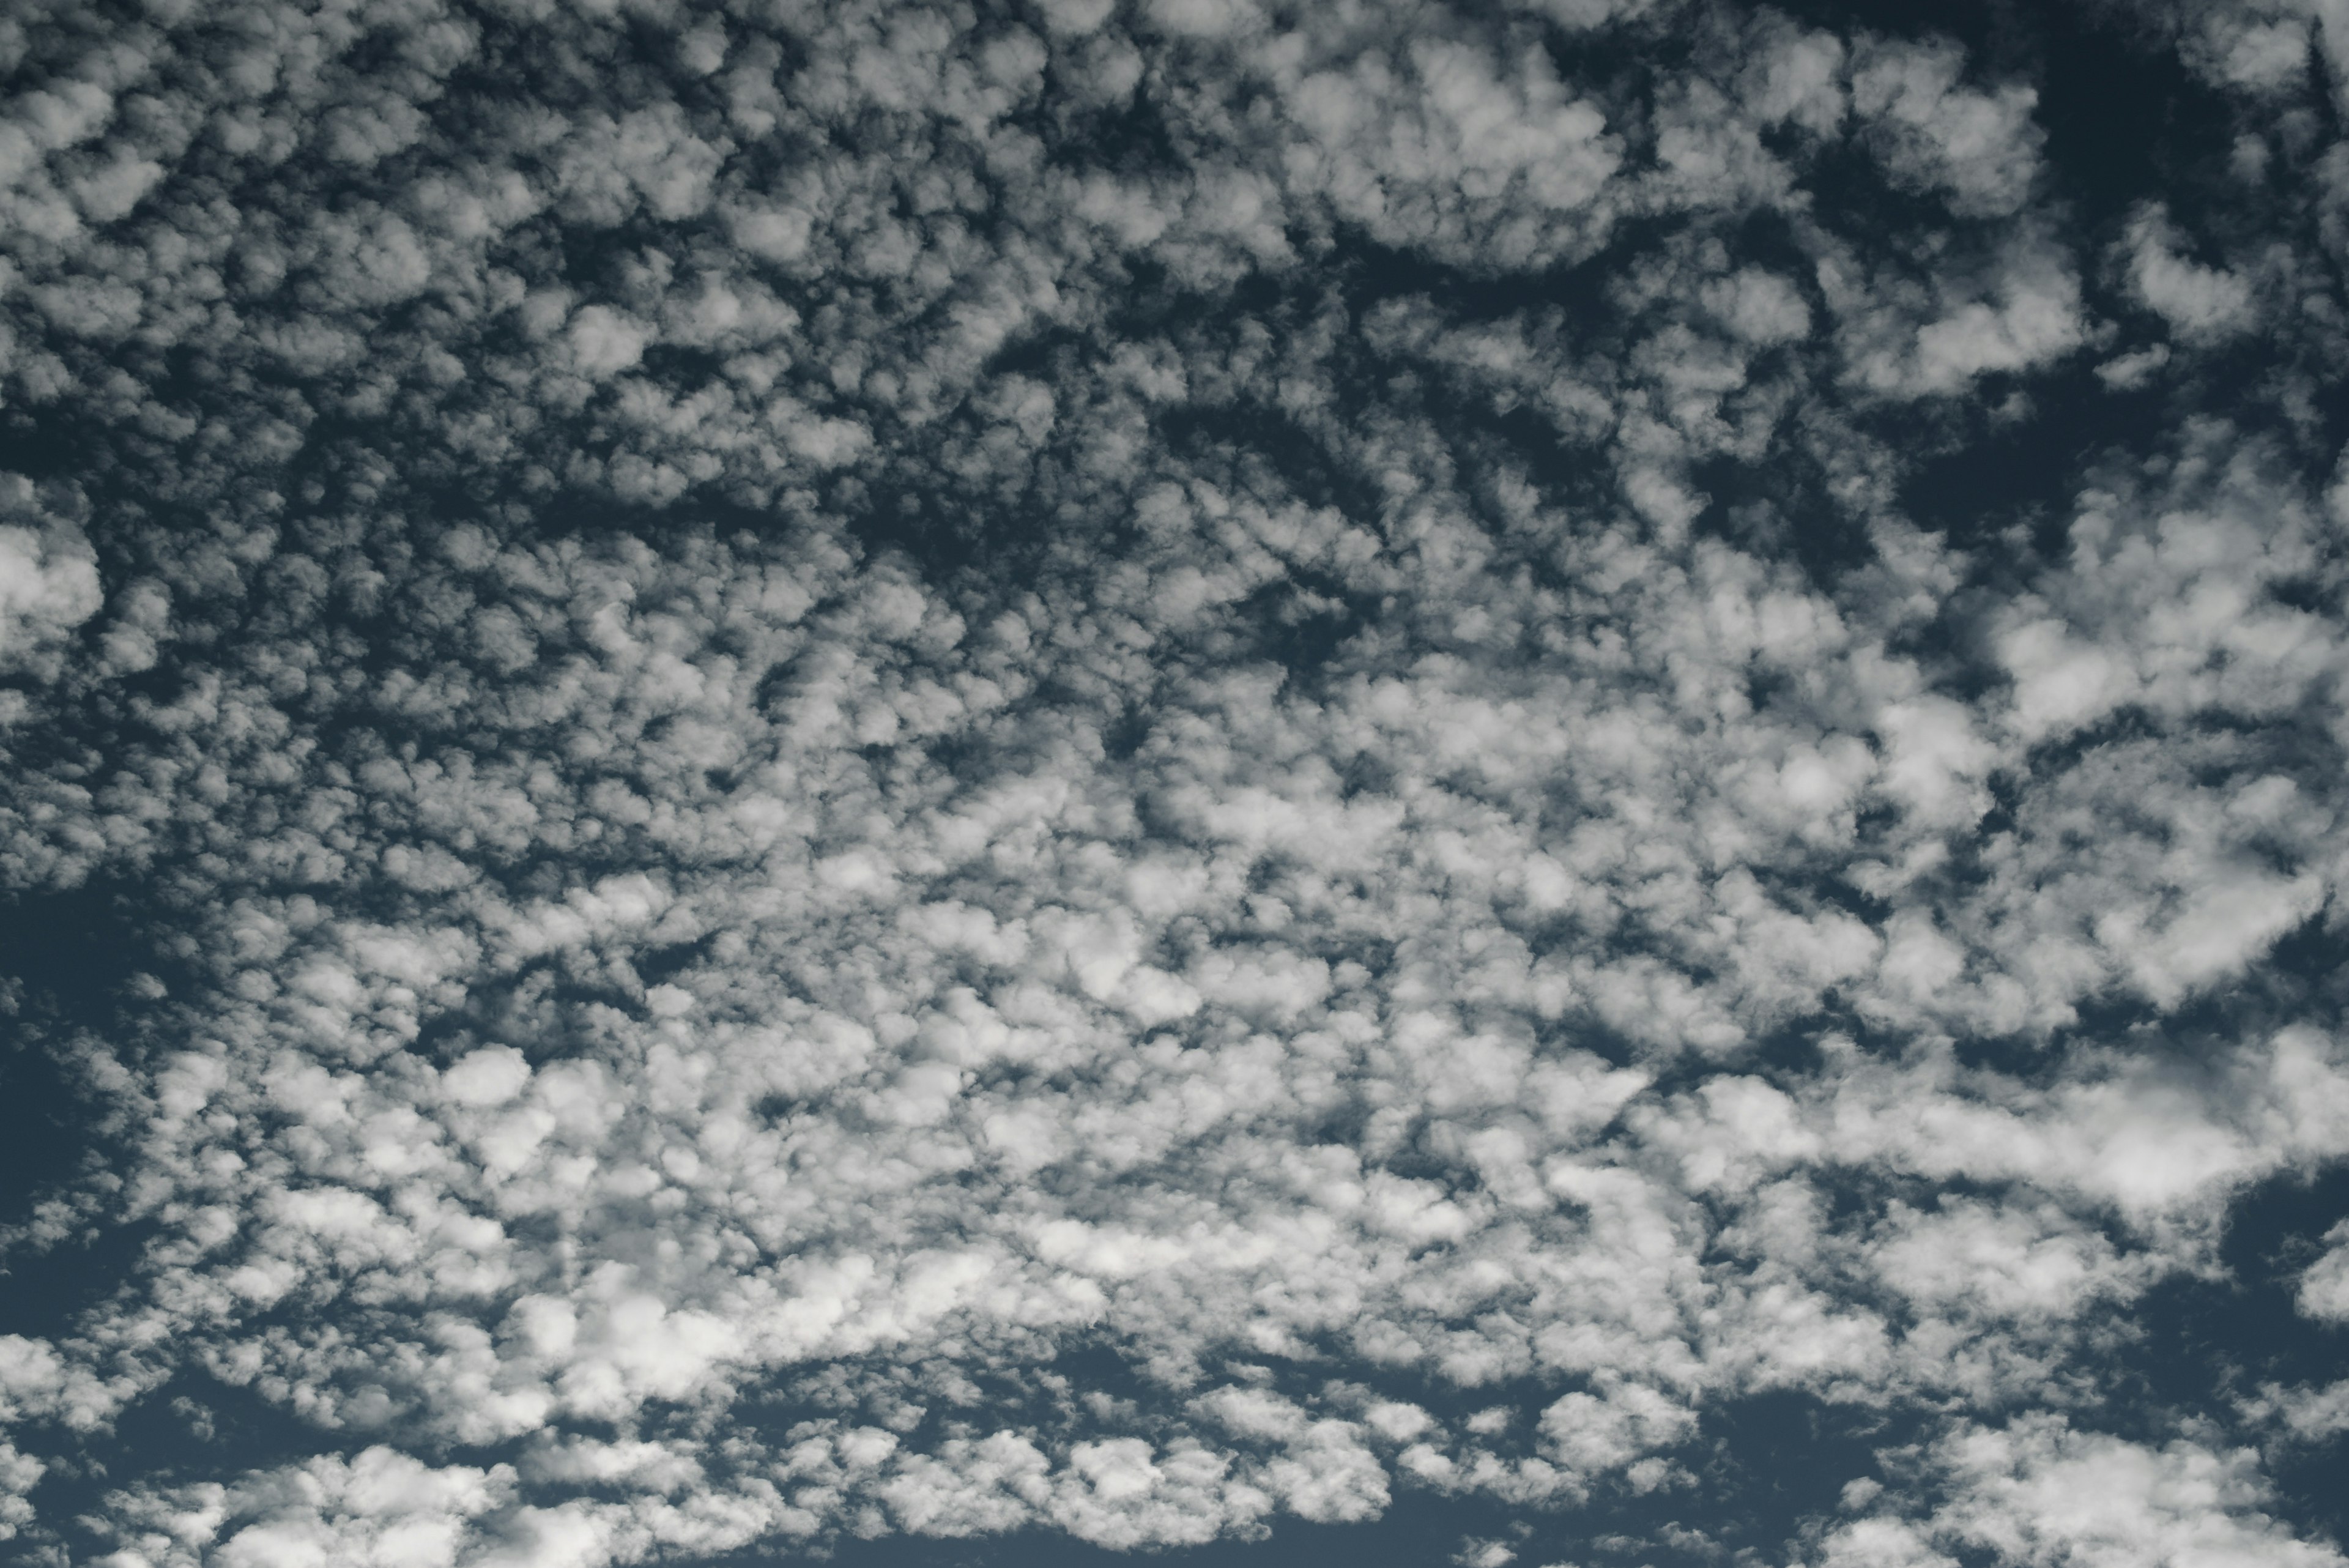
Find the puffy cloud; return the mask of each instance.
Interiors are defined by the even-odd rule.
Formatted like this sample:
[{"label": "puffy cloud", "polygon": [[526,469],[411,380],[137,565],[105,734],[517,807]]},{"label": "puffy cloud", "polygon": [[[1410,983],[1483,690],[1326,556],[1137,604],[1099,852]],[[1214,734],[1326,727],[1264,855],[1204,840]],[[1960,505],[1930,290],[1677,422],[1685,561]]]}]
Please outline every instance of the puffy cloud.
[{"label": "puffy cloud", "polygon": [[281,1470],[258,1472],[227,1487],[212,1482],[166,1490],[128,1492],[114,1499],[115,1533],[125,1544],[103,1560],[112,1568],[208,1563],[258,1568],[305,1562],[335,1561],[374,1565],[452,1565],[459,1560],[468,1521],[502,1505],[514,1478],[511,1469],[434,1468],[380,1446],[343,1459],[326,1457]]},{"label": "puffy cloud", "polygon": [[0,670],[35,671],[54,668],[61,651],[57,645],[98,612],[103,601],[95,554],[81,526],[72,520],[50,515],[31,482],[17,474],[0,472]]},{"label": "puffy cloud", "polygon": [[2251,285],[2236,272],[2205,265],[2178,254],[2181,238],[2165,209],[2156,204],[2138,213],[2131,221],[2125,242],[2127,275],[2131,290],[2142,305],[2163,318],[2180,341],[2198,346],[2217,342],[2245,331],[2256,317]]},{"label": "puffy cloud", "polygon": [[2087,327],[2074,268],[2063,254],[2033,236],[2018,235],[1973,267],[1953,268],[1921,281],[1881,275],[1861,282],[1835,259],[1822,265],[1821,286],[1842,321],[1850,376],[1869,391],[1901,399],[1951,394],[1984,376],[2044,368],[2075,351],[2085,339]]},{"label": "puffy cloud", "polygon": [[2324,1239],[2333,1245],[2302,1272],[2294,1301],[2302,1314],[2323,1321],[2336,1322],[2349,1320],[2349,1223],[2336,1227]]},{"label": "puffy cloud", "polygon": [[1506,62],[1487,47],[1423,37],[1389,56],[1375,51],[1308,74],[1285,73],[1279,89],[1302,135],[1284,158],[1290,182],[1327,200],[1335,214],[1389,244],[1472,265],[1522,269],[1585,252],[1606,233],[1605,209],[1589,212],[1622,163],[1619,139],[1609,134],[1603,109],[1566,90],[1541,49],[1519,50]]},{"label": "puffy cloud", "polygon": [[5,1441],[0,1441],[0,1540],[15,1539],[22,1528],[33,1521],[36,1513],[27,1496],[44,1475],[47,1467],[39,1459],[20,1452]]},{"label": "puffy cloud", "polygon": [[2291,1564],[2331,1564],[2343,1560],[2331,1544],[2302,1539],[2261,1510],[2272,1499],[2250,1450],[2218,1449],[2182,1438],[2158,1448],[2099,1434],[2071,1431],[2054,1420],[1955,1434],[1937,1449],[1935,1458],[1945,1467],[1952,1495],[1932,1517],[1936,1534],[2016,1563],[2249,1561]]},{"label": "puffy cloud", "polygon": [[1851,110],[1892,178],[1903,186],[1942,193],[1955,213],[1974,218],[2013,213],[2027,201],[2044,136],[2033,118],[2037,94],[2026,85],[2006,84],[1986,92],[1960,83],[1967,63],[1962,50],[1945,39],[1925,43],[1869,39],[1856,52],[1850,66]]}]

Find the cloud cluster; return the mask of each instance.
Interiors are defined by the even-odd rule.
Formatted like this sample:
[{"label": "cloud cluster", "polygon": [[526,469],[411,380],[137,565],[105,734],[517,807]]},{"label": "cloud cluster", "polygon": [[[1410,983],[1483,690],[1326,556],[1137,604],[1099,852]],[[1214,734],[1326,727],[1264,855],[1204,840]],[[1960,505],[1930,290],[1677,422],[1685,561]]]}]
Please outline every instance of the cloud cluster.
[{"label": "cloud cluster", "polygon": [[[2299,1384],[2137,1428],[2114,1377],[2146,1300],[2220,1282],[2230,1205],[2349,1157],[2349,1057],[2327,961],[2344,858],[2341,503],[2321,394],[2340,356],[2338,151],[2289,57],[2333,32],[2271,6],[2129,20],[2228,104],[2237,192],[2134,200],[2095,230],[2030,82],[1960,45],[1714,5],[1387,10],[1211,4],[684,8],[195,5],[102,28],[62,6],[0,30],[0,365],[14,472],[0,477],[0,877],[23,909],[98,888],[131,908],[146,949],[96,1015],[42,1023],[85,1098],[93,1165],[15,1217],[12,1258],[127,1237],[135,1260],[58,1327],[0,1336],[0,1529],[54,1563],[598,1564],[859,1536],[1056,1531],[1118,1550],[1373,1519],[1413,1492],[1529,1517],[1701,1497],[1710,1421],[1772,1395],[1913,1432],[1769,1555],[1816,1563],[2341,1561],[2292,1519],[2254,1445],[2337,1437],[2339,1390]],[[2023,431],[2158,391],[2165,414],[1971,509],[1934,501]],[[167,1402],[202,1434],[249,1405],[300,1434],[282,1461],[107,1449]],[[2302,1253],[2293,1299],[2313,1326],[2349,1316],[2338,1231]]]},{"label": "cloud cluster", "polygon": [[2070,1431],[2061,1421],[2041,1419],[1953,1434],[1924,1460],[1950,1490],[1946,1500],[1922,1521],[1879,1513],[1837,1527],[1822,1543],[1821,1564],[1870,1563],[1933,1568],[1961,1561],[1950,1549],[1990,1553],[1995,1561],[2013,1563],[2255,1562],[2313,1568],[2344,1562],[2337,1549],[2296,1539],[2261,1510],[2273,1500],[2250,1449],[2225,1450],[2184,1437],[2159,1447]]}]

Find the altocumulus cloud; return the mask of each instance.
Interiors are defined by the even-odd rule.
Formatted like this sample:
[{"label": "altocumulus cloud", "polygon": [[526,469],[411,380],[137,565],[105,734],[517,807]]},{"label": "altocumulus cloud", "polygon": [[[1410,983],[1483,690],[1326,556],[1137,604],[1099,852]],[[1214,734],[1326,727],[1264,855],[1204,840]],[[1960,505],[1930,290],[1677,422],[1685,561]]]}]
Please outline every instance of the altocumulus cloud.
[{"label": "altocumulus cloud", "polygon": [[2349,1430],[2349,975],[2337,961],[2349,853],[2349,29],[2316,0],[2135,0],[2028,18],[1637,0],[1475,6],[1058,0],[1025,5],[22,2],[0,24],[0,836],[14,1127],[42,1141],[0,1216],[0,1538],[27,1563],[446,1568],[1185,1548],[1206,1563],[1410,1537],[1460,1563],[2344,1564],[2326,1488]]}]

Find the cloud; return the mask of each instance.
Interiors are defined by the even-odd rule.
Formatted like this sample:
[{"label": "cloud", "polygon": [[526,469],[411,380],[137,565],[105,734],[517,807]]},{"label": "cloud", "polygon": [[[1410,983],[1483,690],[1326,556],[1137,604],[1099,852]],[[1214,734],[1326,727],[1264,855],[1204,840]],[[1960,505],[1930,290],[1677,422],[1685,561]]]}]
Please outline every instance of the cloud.
[{"label": "cloud", "polygon": [[129,1492],[115,1499],[117,1538],[126,1544],[104,1561],[115,1565],[216,1563],[254,1568],[321,1559],[370,1564],[453,1564],[458,1561],[468,1521],[502,1505],[513,1480],[512,1469],[431,1468],[384,1447],[364,1449],[347,1461],[328,1457],[278,1471],[254,1473],[235,1485],[202,1484],[169,1490]]},{"label": "cloud", "polygon": [[0,472],[0,670],[33,672],[55,670],[64,639],[97,613],[104,601],[94,553],[78,519],[52,515],[36,486],[21,475]]},{"label": "cloud", "polygon": [[1540,50],[1523,51],[1506,67],[1488,48],[1424,37],[1389,56],[1375,52],[1279,83],[1301,135],[1286,160],[1292,184],[1326,199],[1336,215],[1387,243],[1470,263],[1521,269],[1588,249],[1604,230],[1604,212],[1585,217],[1621,164],[1621,154],[1600,108],[1568,95]]},{"label": "cloud", "polygon": [[2037,94],[2027,86],[2007,83],[1988,93],[1960,83],[1966,62],[1962,51],[1948,41],[1868,40],[1855,54],[1850,67],[1852,112],[1893,180],[1903,186],[1941,193],[1961,216],[1985,217],[2012,213],[2023,205],[2037,171],[2043,134],[2033,118]]},{"label": "cloud", "polygon": [[1935,1458],[1947,1469],[1953,1495],[1933,1516],[1937,1534],[2017,1563],[2174,1561],[2197,1555],[2298,1564],[2331,1563],[2342,1560],[2332,1545],[2301,1539],[2261,1510],[2271,1497],[2250,1451],[2218,1449],[2181,1438],[2158,1449],[2098,1434],[2075,1433],[2051,1421],[1956,1435],[1938,1448]]},{"label": "cloud", "polygon": [[2349,1231],[2337,1225],[2324,1239],[2333,1245],[2302,1272],[2294,1303],[2303,1315],[2328,1323],[2349,1319]]},{"label": "cloud", "polygon": [[1852,379],[1869,391],[1899,399],[1952,394],[1981,376],[2044,368],[2081,346],[2087,333],[2077,278],[2062,254],[2032,236],[2016,235],[1975,268],[1953,269],[1922,283],[1892,275],[1860,281],[1833,260],[1821,269],[1821,286],[1844,326],[1845,352]]},{"label": "cloud", "polygon": [[19,1452],[10,1444],[0,1442],[0,1540],[13,1539],[36,1517],[28,1495],[47,1469],[41,1460]]},{"label": "cloud", "polygon": [[2207,266],[2178,254],[2181,239],[2164,208],[2157,205],[2140,211],[2131,222],[2127,237],[2127,274],[2132,292],[2142,305],[2163,318],[2179,340],[2199,346],[2219,342],[2245,331],[2254,318],[2254,300],[2250,284],[2236,272]]},{"label": "cloud", "polygon": [[[137,1563],[580,1563],[1050,1529],[1122,1552],[1376,1519],[1415,1490],[1549,1521],[1698,1495],[1725,1412],[1764,1394],[1917,1431],[1909,1472],[1797,1528],[1819,1563],[2158,1561],[2196,1551],[2317,1563],[2243,1435],[2331,1431],[2325,1389],[2148,1412],[2119,1370],[2147,1291],[2222,1289],[2213,1239],[2246,1191],[2349,1154],[2349,1065],[2320,959],[2341,868],[2339,556],[2313,371],[2339,309],[2321,234],[2322,130],[2278,66],[2292,18],[2226,13],[2140,38],[2231,83],[2276,190],[2151,194],[2091,234],[2035,78],[1958,46],[1694,5],[1283,16],[1247,5],[823,7],[802,16],[405,12],[342,24],[257,3],[155,17],[102,49],[59,26],[9,36],[0,368],[30,477],[0,485],[1,876],[30,920],[51,896],[116,899],[151,953],[88,1021],[30,971],[5,992],[88,1101],[92,1163],[6,1240],[26,1260],[94,1228],[142,1247],[62,1327],[0,1339],[0,1523],[39,1550]],[[167,1384],[217,1385],[287,1421],[289,1453],[168,1458],[109,1432]],[[2121,434],[2075,405],[2090,367],[2114,392],[2162,389]],[[2240,397],[2208,392],[2223,346],[2280,367]],[[1461,1561],[1549,1556],[1533,1539],[1477,1522]],[[2338,1235],[2295,1288],[2329,1322]]]}]

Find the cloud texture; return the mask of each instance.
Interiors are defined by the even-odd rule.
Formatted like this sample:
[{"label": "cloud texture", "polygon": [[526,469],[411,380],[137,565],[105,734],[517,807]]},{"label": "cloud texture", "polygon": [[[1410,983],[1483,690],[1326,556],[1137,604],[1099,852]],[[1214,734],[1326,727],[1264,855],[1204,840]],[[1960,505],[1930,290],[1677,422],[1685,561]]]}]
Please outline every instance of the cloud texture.
[{"label": "cloud texture", "polygon": [[[125,934],[87,982],[19,959],[0,1003],[71,1106],[75,1155],[5,1217],[17,1330],[0,1336],[0,1538],[43,1563],[569,1567],[830,1550],[851,1539],[1064,1535],[1110,1550],[1257,1542],[1440,1502],[1484,1521],[1456,1559],[1931,1564],[2343,1563],[2294,1469],[2339,1459],[2349,1251],[2337,1207],[2243,1252],[2276,1193],[2337,1197],[2349,1129],[2338,949],[2349,737],[2340,401],[2349,154],[2333,129],[2344,24],[2327,6],[2146,4],[1974,38],[1766,7],[1578,0],[1515,9],[1051,0],[1029,7],[398,3],[19,7],[0,27],[0,875],[24,930],[102,905]],[[1767,1462],[1734,1422],[1771,1400],[1863,1437],[1816,1506],[1766,1528],[1729,1484]],[[2165,132],[2137,189],[2083,149],[2080,50],[2116,49]],[[2254,1299],[2283,1328],[2179,1351],[2154,1341],[2178,1302]]]}]

